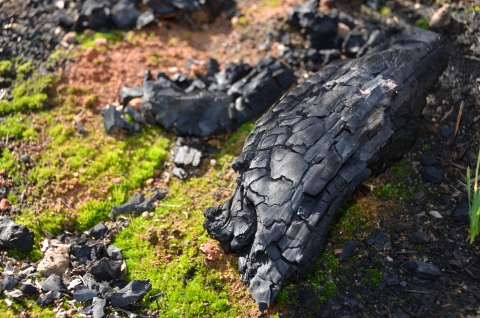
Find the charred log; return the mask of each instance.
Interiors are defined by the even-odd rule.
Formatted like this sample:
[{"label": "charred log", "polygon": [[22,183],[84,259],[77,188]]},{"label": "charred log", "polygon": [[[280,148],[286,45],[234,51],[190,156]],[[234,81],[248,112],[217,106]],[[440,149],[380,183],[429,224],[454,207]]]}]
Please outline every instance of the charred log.
[{"label": "charred log", "polygon": [[417,28],[403,31],[392,37],[390,49],[353,60],[341,60],[331,63],[278,101],[257,123],[246,141],[243,151],[232,166],[239,174],[233,196],[223,204],[206,210],[204,226],[212,237],[218,240],[227,253],[238,252],[240,272],[244,281],[250,284],[249,290],[261,309],[274,300],[286,278],[293,276],[301,276],[313,270],[331,221],[356,188],[372,174],[381,171],[386,165],[402,156],[411,144],[420,121],[427,94],[448,64],[445,48],[437,34]]}]

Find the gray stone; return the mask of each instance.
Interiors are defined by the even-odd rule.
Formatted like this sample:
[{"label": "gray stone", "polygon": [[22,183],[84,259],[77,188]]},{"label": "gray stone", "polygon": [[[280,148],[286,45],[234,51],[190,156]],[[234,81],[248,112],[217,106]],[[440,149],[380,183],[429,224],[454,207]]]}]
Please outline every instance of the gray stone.
[{"label": "gray stone", "polygon": [[38,265],[37,269],[43,276],[47,277],[53,274],[62,277],[67,269],[69,268],[70,263],[69,252],[70,248],[69,245],[65,245],[61,244],[63,245],[57,246],[53,249],[48,249],[45,253],[43,258]]}]

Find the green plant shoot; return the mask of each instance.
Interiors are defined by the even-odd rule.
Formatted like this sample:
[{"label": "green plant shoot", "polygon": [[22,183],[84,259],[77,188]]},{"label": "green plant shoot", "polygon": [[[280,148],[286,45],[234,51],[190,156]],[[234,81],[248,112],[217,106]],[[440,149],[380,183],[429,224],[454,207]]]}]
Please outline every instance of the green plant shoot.
[{"label": "green plant shoot", "polygon": [[467,168],[467,189],[469,205],[470,225],[470,244],[472,244],[476,236],[478,236],[480,231],[479,226],[480,202],[480,193],[478,187],[478,183],[480,160],[480,150],[477,162],[475,177],[473,188],[473,193],[471,193],[472,183],[471,175],[470,171],[470,167]]}]

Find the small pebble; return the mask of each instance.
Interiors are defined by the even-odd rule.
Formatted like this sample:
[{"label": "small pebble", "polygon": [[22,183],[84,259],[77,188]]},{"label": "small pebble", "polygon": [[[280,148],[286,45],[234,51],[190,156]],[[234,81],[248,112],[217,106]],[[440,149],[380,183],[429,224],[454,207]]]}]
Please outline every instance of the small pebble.
[{"label": "small pebble", "polygon": [[150,216],[150,213],[146,211],[142,213],[142,217],[147,218],[151,217]]},{"label": "small pebble", "polygon": [[214,167],[215,165],[216,167],[217,161],[215,159],[211,159],[210,162],[210,166]]},{"label": "small pebble", "polygon": [[433,210],[429,212],[430,215],[436,218],[441,219],[443,216],[437,211]]}]

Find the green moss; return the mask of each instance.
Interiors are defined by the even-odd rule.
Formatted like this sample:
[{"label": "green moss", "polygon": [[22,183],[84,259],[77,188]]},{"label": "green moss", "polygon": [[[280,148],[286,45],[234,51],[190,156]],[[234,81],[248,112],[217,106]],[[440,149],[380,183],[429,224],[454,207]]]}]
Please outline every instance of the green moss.
[{"label": "green moss", "polygon": [[261,2],[263,7],[271,8],[278,7],[280,3],[280,0],[262,0],[262,2]]},{"label": "green moss", "polygon": [[307,276],[306,280],[310,285],[312,289],[316,294],[321,302],[323,302],[328,299],[336,295],[338,288],[334,281],[332,280],[331,275],[332,272],[336,272],[340,267],[338,259],[333,255],[329,253],[324,253],[321,258],[318,262],[317,266],[317,270],[311,274]]},{"label": "green moss", "polygon": [[83,33],[78,33],[77,36],[77,42],[79,42],[82,49],[85,49],[91,47],[96,47],[95,39],[102,38],[108,39],[106,40],[110,42],[116,43],[120,41],[124,38],[124,31],[115,30],[117,31],[105,32],[96,32],[92,35],[88,35]]},{"label": "green moss", "polygon": [[159,62],[159,60],[157,56],[155,55],[151,55],[149,58],[151,63],[154,63],[155,64]]},{"label": "green moss", "polygon": [[13,70],[14,63],[12,61],[8,60],[2,60],[4,61],[0,61],[0,74],[3,75],[7,73],[12,72]]},{"label": "green moss", "polygon": [[240,16],[238,20],[238,25],[243,26],[241,27],[245,27],[249,25],[249,23],[246,17],[244,16]]},{"label": "green moss", "polygon": [[423,19],[418,19],[417,21],[416,19],[415,25],[420,28],[427,30],[429,30],[429,22]]},{"label": "green moss", "polygon": [[379,11],[381,15],[385,16],[390,14],[392,13],[391,8],[387,7],[381,7]]},{"label": "green moss", "polygon": [[0,101],[0,117],[15,111],[22,111],[36,109],[41,109],[48,98],[47,93],[59,79],[53,74],[43,75],[36,71],[35,66],[32,61],[17,58],[9,61],[2,61],[0,64],[0,74],[13,84],[11,88],[12,92],[12,100],[4,100]]},{"label": "green moss", "polygon": [[363,281],[373,288],[377,288],[380,285],[381,281],[382,273],[380,270],[374,269],[369,269],[365,270],[365,276],[363,277]]}]

